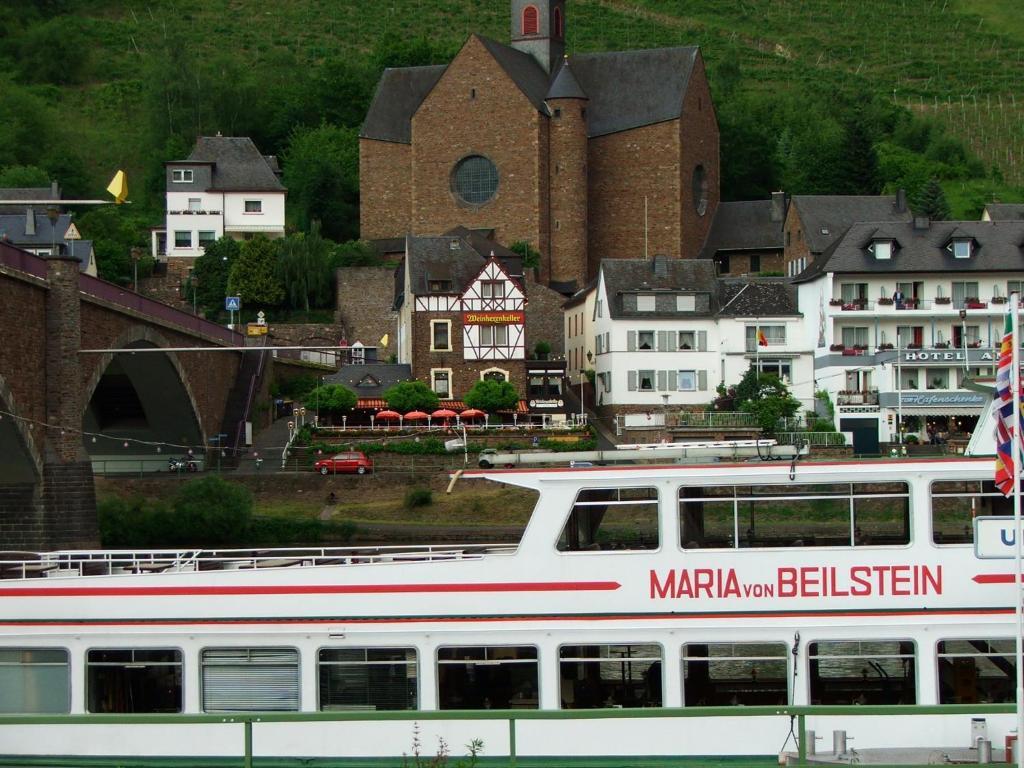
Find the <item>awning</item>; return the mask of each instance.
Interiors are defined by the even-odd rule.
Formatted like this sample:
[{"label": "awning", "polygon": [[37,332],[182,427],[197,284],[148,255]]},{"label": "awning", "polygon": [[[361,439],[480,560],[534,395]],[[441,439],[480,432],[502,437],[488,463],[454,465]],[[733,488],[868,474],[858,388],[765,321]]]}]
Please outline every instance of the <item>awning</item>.
[{"label": "awning", "polygon": [[[980,416],[984,411],[984,406],[910,406],[904,405],[902,408],[902,415],[939,416]],[[889,410],[895,413],[897,410],[896,406],[889,406]]]}]

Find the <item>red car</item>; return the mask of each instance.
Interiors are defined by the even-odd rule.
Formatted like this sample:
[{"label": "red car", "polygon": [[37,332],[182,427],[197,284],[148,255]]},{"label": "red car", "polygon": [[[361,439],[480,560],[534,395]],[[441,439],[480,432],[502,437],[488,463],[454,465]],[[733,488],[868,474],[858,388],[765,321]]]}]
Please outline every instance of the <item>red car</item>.
[{"label": "red car", "polygon": [[365,474],[372,471],[373,467],[372,461],[362,452],[347,452],[337,454],[332,457],[316,461],[313,469],[323,475],[350,472],[360,474]]}]

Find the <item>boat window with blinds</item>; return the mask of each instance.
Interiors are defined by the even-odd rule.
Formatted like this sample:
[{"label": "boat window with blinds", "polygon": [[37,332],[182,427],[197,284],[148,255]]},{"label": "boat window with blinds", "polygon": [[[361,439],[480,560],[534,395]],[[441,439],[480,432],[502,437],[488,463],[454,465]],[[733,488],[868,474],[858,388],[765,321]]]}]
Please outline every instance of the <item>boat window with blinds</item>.
[{"label": "boat window with blinds", "polygon": [[815,483],[756,486],[683,486],[679,492],[680,545],[687,549],[710,548],[732,548],[906,545],[910,540],[909,491],[905,482],[866,482],[862,483]]},{"label": "boat window with blinds", "polygon": [[1013,515],[1012,498],[1008,499],[996,489],[993,480],[972,480],[968,481],[936,481],[931,484],[931,518],[933,542],[937,544],[973,544],[973,521],[976,516]]},{"label": "boat window with blinds", "polygon": [[297,711],[299,707],[299,656],[297,650],[282,648],[216,648],[203,650],[201,657],[203,710],[208,712],[229,711]]},{"label": "boat window with blinds", "polygon": [[319,650],[318,663],[319,689],[319,706],[321,710],[413,710],[417,708],[417,654],[415,648],[324,648]]},{"label": "boat window with blinds", "polygon": [[88,711],[92,713],[170,713],[182,711],[182,652],[174,649],[90,649],[86,657],[86,698]]},{"label": "boat window with blinds", "polygon": [[784,705],[788,703],[787,665],[788,649],[784,643],[716,643],[685,643],[682,654],[683,692],[684,706],[729,706]]},{"label": "boat window with blinds", "polygon": [[916,704],[916,671],[914,642],[906,640],[885,640],[881,641],[843,641],[813,642],[808,645],[809,679],[811,704],[833,705],[865,704],[876,705],[899,704]]},{"label": "boat window with blinds", "polygon": [[437,657],[438,699],[440,709],[538,709],[538,650],[532,646],[459,646],[439,648]]},{"label": "boat window with blinds", "polygon": [[562,646],[559,650],[560,696],[562,709],[579,709],[620,707],[633,708],[662,706],[662,647],[657,644],[611,644],[607,645],[578,645]]},{"label": "boat window with blinds", "polygon": [[586,488],[579,491],[567,522],[562,531],[557,544],[557,550],[564,552],[572,552],[598,550],[653,550],[659,547],[658,522],[658,495],[656,487],[634,488]]},{"label": "boat window with blinds", "polygon": [[938,704],[1011,703],[1015,701],[1016,670],[1015,659],[1015,641],[1011,638],[998,639],[960,639],[939,641],[937,654],[939,694]]},{"label": "boat window with blinds", "polygon": [[70,712],[70,676],[68,651],[64,649],[9,649],[0,649],[0,714],[61,714]]}]

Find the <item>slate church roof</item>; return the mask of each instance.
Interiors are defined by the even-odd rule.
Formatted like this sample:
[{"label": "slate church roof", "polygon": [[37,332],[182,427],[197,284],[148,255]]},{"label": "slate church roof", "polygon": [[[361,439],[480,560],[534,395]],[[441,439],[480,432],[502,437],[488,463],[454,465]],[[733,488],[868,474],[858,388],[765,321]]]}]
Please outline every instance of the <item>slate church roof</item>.
[{"label": "slate church roof", "polygon": [[[571,57],[571,72],[562,77],[562,66],[550,77],[532,56],[502,43],[476,35],[478,39],[539,112],[548,115],[545,98],[571,97],[588,99],[588,134],[595,137],[679,118],[699,48],[687,47],[582,54]],[[448,67],[441,65],[384,70],[360,134],[362,138],[411,144],[411,118]]]}]

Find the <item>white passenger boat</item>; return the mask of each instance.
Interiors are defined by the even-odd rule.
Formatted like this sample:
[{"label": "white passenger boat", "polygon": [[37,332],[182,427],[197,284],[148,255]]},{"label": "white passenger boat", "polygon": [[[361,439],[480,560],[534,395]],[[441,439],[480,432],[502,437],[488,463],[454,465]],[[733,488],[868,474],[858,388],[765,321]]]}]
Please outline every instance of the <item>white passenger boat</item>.
[{"label": "white passenger boat", "polygon": [[[473,738],[484,741],[484,754],[540,758],[775,754],[790,741],[790,713],[807,704],[806,725],[821,734],[844,729],[859,747],[970,746],[972,718],[984,717],[987,738],[1000,746],[1015,724],[1006,702],[1014,701],[1014,561],[976,559],[972,544],[975,516],[1012,514],[1011,505],[993,488],[991,459],[945,458],[913,460],[748,462],[466,472],[461,482],[494,482],[538,492],[537,506],[518,545],[247,551],[64,552],[4,556],[0,591],[0,712],[29,718],[0,720],[0,763],[22,764],[60,756],[214,758],[239,754],[239,741],[223,738],[223,726],[189,716],[299,712],[322,716],[257,726],[255,752],[272,758],[382,758],[410,751],[415,720],[426,752],[443,736],[455,754]],[[180,712],[177,728],[132,716]],[[884,707],[931,704],[915,716],[893,717]],[[485,717],[488,709],[518,720],[513,738],[506,721]],[[862,705],[864,716],[856,717],[834,705]],[[697,718],[684,715],[699,707],[720,707]]]}]

